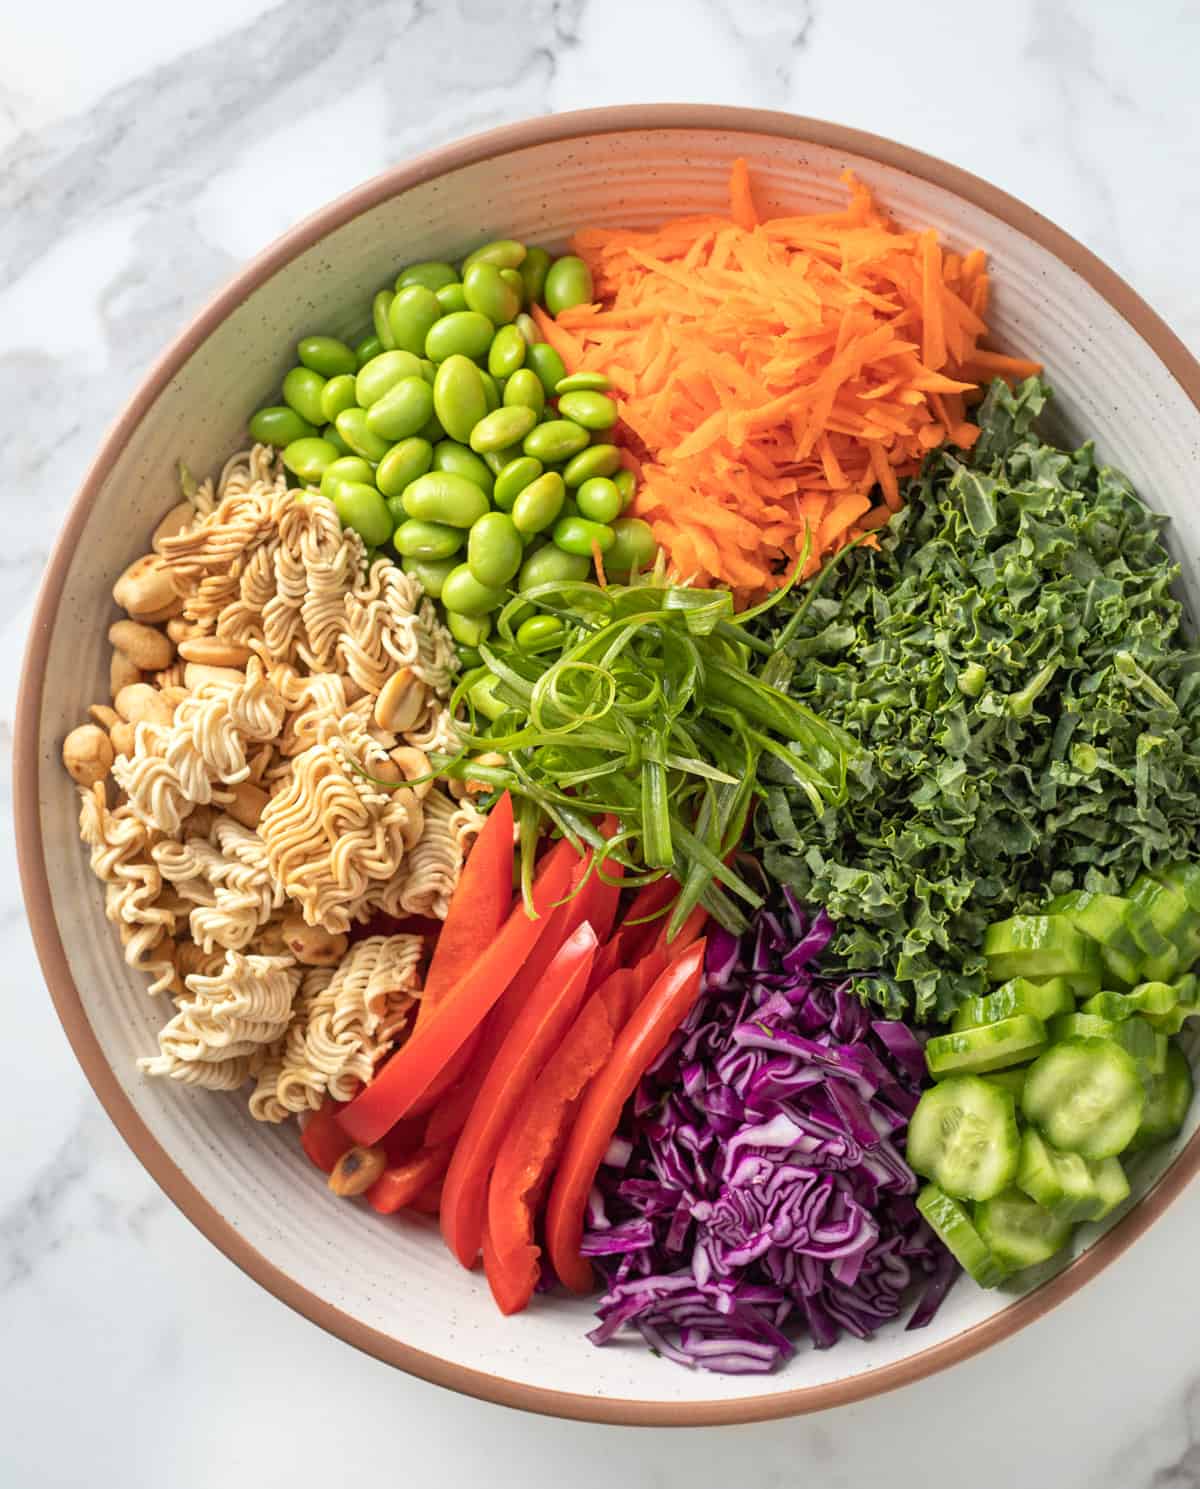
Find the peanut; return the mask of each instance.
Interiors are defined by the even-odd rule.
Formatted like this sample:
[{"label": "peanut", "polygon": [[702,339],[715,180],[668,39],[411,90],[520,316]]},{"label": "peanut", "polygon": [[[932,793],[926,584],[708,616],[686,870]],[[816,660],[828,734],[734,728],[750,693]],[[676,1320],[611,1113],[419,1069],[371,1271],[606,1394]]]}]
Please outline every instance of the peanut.
[{"label": "peanut", "polygon": [[[423,800],[433,788],[430,763],[427,755],[419,749],[409,746],[400,746],[390,751],[390,758],[399,768],[404,779],[409,782],[418,781],[413,789],[418,799]],[[374,768],[372,774],[379,773]],[[431,777],[428,779],[419,779],[423,777]]]},{"label": "peanut", "polygon": [[290,953],[305,965],[320,966],[335,966],[345,954],[349,941],[345,934],[333,934],[321,927],[308,925],[300,914],[292,914],[284,917],[282,924],[284,941]]},{"label": "peanut", "polygon": [[356,1146],[348,1150],[338,1161],[329,1176],[328,1185],[333,1193],[341,1197],[352,1197],[364,1193],[382,1174],[386,1166],[386,1155],[382,1147],[362,1147]]},{"label": "peanut", "polygon": [[179,615],[168,620],[166,626],[167,635],[176,644],[201,633],[194,623]]},{"label": "peanut", "polygon": [[250,649],[244,645],[213,636],[187,638],[179,644],[179,654],[186,662],[208,666],[224,668],[243,668],[251,656]]},{"label": "peanut", "polygon": [[62,753],[64,766],[70,775],[79,785],[89,788],[97,782],[106,778],[113,763],[114,753],[113,747],[104,730],[94,724],[85,724],[71,731],[64,740]]},{"label": "peanut", "polygon": [[120,720],[110,728],[109,735],[113,749],[117,755],[132,757],[134,753],[136,741],[134,725]]},{"label": "peanut", "polygon": [[159,617],[161,612],[171,611],[180,601],[170,574],[156,554],[148,554],[132,563],[118,579],[113,588],[113,597],[116,603],[136,620],[148,620]]},{"label": "peanut", "polygon": [[184,681],[188,690],[195,691],[205,684],[217,684],[224,687],[234,687],[242,685],[245,681],[245,675],[241,671],[232,668],[207,665],[188,661],[185,668]]},{"label": "peanut", "polygon": [[375,702],[373,716],[378,727],[392,733],[401,733],[414,727],[421,714],[425,701],[425,688],[410,668],[404,667],[399,669],[386,681]]},{"label": "peanut", "polygon": [[163,541],[179,534],[193,522],[196,514],[190,502],[184,500],[174,506],[164,515],[155,528],[151,540],[151,546],[156,553],[161,553]]},{"label": "peanut", "polygon": [[119,716],[113,708],[99,703],[89,706],[88,713],[93,722],[107,729],[119,721]]},{"label": "peanut", "polygon": [[247,828],[256,828],[269,798],[265,791],[248,781],[243,781],[231,788],[231,799],[224,808],[232,818]]},{"label": "peanut", "polygon": [[[506,757],[495,751],[481,753],[472,763],[483,767],[502,768],[506,763]],[[465,781],[466,789],[469,794],[485,794],[495,789],[494,785],[466,776]]]},{"label": "peanut", "polygon": [[110,682],[110,693],[113,698],[127,686],[141,681],[141,672],[128,656],[119,651],[115,651],[110,662],[109,678]]},{"label": "peanut", "polygon": [[173,708],[170,702],[156,689],[145,683],[135,683],[124,688],[118,693],[115,702],[118,713],[128,722],[134,724],[149,722],[166,727],[171,725],[173,717]]},{"label": "peanut", "polygon": [[170,666],[174,653],[174,645],[163,633],[148,625],[132,620],[122,620],[111,625],[108,632],[108,638],[112,645],[131,659],[141,671],[158,671]]}]

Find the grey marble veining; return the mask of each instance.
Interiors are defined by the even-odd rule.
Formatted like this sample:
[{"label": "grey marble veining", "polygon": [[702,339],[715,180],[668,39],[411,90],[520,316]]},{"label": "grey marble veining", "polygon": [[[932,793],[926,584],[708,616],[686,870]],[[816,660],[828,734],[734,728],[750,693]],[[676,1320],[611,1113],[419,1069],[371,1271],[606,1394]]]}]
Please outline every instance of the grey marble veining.
[{"label": "grey marble veining", "polygon": [[[1194,4],[1021,0],[1002,8],[868,0],[443,0],[221,0],[185,11],[144,0],[65,0],[57,6],[0,6],[0,408],[4,408],[5,542],[0,547],[0,808],[6,824],[12,796],[8,757],[19,658],[33,595],[62,514],[103,432],[161,348],[241,262],[303,214],[405,155],[512,118],[593,104],[671,99],[753,104],[832,118],[936,152],[1018,194],[1097,249],[1200,350],[1193,243],[1200,214],[1200,135],[1193,120],[1200,12]],[[1134,1249],[1050,1319],[943,1378],[821,1418],[685,1435],[615,1431],[532,1419],[466,1401],[385,1370],[294,1316],[243,1277],[176,1213],[127,1152],[85,1084],[53,1015],[32,954],[10,850],[0,855],[0,965],[9,1018],[0,1058],[9,1118],[0,1171],[0,1486],[209,1486],[237,1477],[266,1486],[344,1483],[379,1472],[382,1442],[403,1442],[399,1473],[411,1484],[723,1486],[733,1482],[862,1486],[1055,1484],[1056,1489],[1183,1489],[1200,1484],[1200,1352],[1193,1325],[1199,1185]]]}]

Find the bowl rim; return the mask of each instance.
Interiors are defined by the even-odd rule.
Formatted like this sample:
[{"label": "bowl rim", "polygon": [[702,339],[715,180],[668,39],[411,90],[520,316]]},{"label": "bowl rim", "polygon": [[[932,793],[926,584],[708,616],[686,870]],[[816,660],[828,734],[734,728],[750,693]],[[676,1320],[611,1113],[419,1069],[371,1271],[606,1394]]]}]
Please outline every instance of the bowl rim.
[{"label": "bowl rim", "polygon": [[108,1063],[82,1006],[57,928],[39,819],[38,773],[46,742],[38,738],[46,657],[72,554],[97,495],[135,429],[179,369],[220,323],[260,285],[325,236],[391,197],[453,170],[528,148],[600,134],[634,131],[706,131],[761,135],[842,150],[921,178],[979,207],[1036,242],[1089,283],[1147,344],[1200,411],[1200,364],[1142,297],[1084,246],[1022,201],[962,169],[885,137],[817,119],[766,109],[670,103],[604,107],[543,116],[496,128],[429,150],[370,179],[297,223],[244,266],[179,333],[152,367],[105,436],[63,521],[37,595],[20,681],[14,730],[14,812],[19,873],[35,949],[59,1019],[89,1082],[120,1134],[154,1180],[186,1217],[238,1267],[288,1306],[356,1348],[430,1382],[498,1404],[576,1420],[636,1426],[694,1426],[748,1423],[815,1411],[868,1398],[922,1379],[964,1360],[1044,1316],[1120,1256],[1165,1210],[1200,1168],[1200,1130],[1137,1205],[1067,1268],[990,1318],[907,1358],[834,1381],[727,1401],[674,1402],[588,1395],[524,1384],[417,1349],[348,1315],[293,1279],[250,1245],[183,1174],[142,1121]]}]

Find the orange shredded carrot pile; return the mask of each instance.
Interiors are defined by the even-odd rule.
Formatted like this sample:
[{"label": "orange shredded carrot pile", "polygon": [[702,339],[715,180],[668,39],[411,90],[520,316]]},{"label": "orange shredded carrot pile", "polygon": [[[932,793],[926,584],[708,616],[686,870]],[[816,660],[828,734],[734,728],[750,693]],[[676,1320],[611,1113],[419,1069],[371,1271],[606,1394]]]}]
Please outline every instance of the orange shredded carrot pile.
[{"label": "orange shredded carrot pile", "polygon": [[810,572],[853,537],[882,525],[901,502],[899,479],[916,471],[925,453],[946,441],[968,449],[979,433],[965,411],[979,381],[1028,375],[1040,365],[981,350],[990,287],[981,250],[961,256],[943,248],[935,231],[903,232],[876,207],[867,188],[846,171],[850,202],[844,211],[759,219],[744,159],[732,169],[730,217],[690,217],[648,232],[591,228],[578,232],[571,245],[593,271],[598,302],[565,310],[554,320],[539,311],[538,324],[571,371],[600,370],[610,377],[620,408],[627,459],[640,475],[635,511],[649,522],[679,577],[726,584],[745,596],[777,586],[811,533]]}]

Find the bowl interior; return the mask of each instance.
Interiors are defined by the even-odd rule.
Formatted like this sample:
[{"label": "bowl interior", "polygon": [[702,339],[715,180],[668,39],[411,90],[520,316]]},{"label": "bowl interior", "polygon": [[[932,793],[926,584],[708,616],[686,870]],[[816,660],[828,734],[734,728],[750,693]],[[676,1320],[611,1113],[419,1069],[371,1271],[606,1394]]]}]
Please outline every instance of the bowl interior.
[{"label": "bowl interior", "polygon": [[[232,293],[224,318],[181,350],[165,379],[135,400],[128,437],[104,470],[62,556],[61,599],[51,613],[43,687],[30,690],[40,745],[37,774],[41,835],[52,908],[74,987],[59,978],[56,994],[77,1045],[92,1038],[160,1154],[141,1148],[160,1180],[194,1187],[226,1224],[191,1207],[213,1237],[297,1304],[367,1347],[398,1359],[396,1343],[434,1358],[399,1362],[484,1394],[581,1414],[706,1420],[723,1404],[755,1401],[754,1415],[827,1403],[831,1393],[796,1394],[914,1358],[960,1336],[1013,1305],[1015,1294],[958,1286],[932,1327],[912,1335],[895,1325],[870,1342],[847,1341],[830,1353],[806,1349],[778,1376],[733,1378],[683,1371],[636,1346],[593,1349],[583,1337],[591,1312],[586,1304],[543,1300],[518,1320],[501,1319],[480,1276],[452,1263],[430,1223],[380,1220],[362,1207],[333,1203],[297,1148],[295,1127],[271,1128],[251,1121],[243,1100],[198,1093],[139,1077],[134,1060],[155,1048],[154,1033],[169,1011],[125,966],[76,835],[77,798],[58,763],[58,741],[106,691],[111,581],[145,547],[154,521],[177,500],[176,461],[207,474],[244,443],[245,414],[272,397],[300,334],[363,334],[362,307],[406,260],[458,256],[482,240],[503,235],[560,246],[577,224],[651,225],[672,214],[723,208],[730,160],[746,155],[762,212],[829,207],[845,199],[838,175],[848,167],[860,175],[901,222],[935,226],[956,249],[980,245],[991,255],[995,295],[991,320],[998,345],[1042,357],[1057,394],[1057,416],[1065,433],[1094,435],[1105,459],[1124,468],[1153,506],[1169,514],[1186,597],[1200,598],[1200,523],[1192,497],[1200,413],[1148,344],[1086,279],[1015,226],[920,175],[845,149],[752,130],[629,127],[509,148],[395,190],[318,237],[280,251],[261,282]],[[1141,1190],[1164,1172],[1184,1143],[1149,1159]],[[522,1396],[521,1387],[590,1399]]]}]

